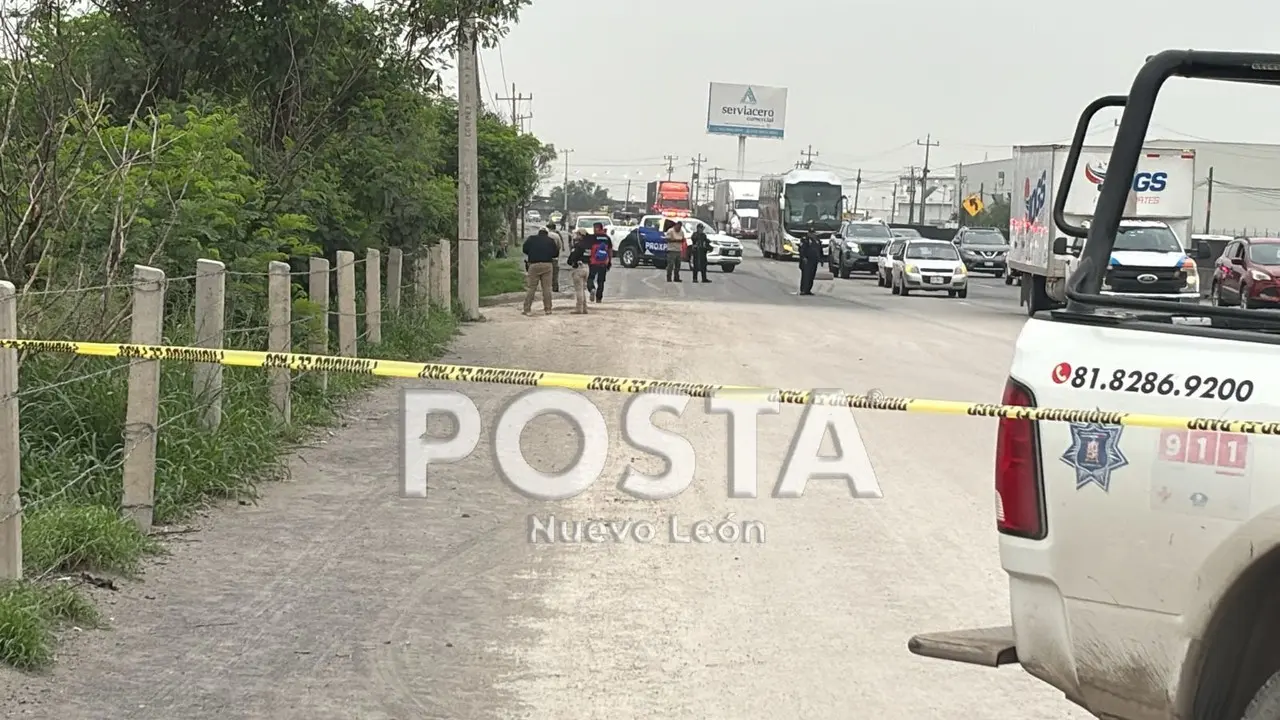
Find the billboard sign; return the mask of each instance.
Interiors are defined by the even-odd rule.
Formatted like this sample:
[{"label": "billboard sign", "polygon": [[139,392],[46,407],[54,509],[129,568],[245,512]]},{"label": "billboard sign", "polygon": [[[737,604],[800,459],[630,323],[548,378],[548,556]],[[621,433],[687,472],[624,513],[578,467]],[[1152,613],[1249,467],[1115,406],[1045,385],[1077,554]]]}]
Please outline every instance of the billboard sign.
[{"label": "billboard sign", "polygon": [[710,83],[707,128],[708,134],[780,139],[784,137],[787,89],[754,85]]}]

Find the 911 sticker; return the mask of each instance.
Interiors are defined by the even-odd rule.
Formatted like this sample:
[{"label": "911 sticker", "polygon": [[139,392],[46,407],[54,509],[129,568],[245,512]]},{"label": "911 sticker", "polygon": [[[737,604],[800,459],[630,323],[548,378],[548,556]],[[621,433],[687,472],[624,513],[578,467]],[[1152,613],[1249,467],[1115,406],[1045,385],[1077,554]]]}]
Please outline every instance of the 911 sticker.
[{"label": "911 sticker", "polygon": [[1165,429],[1160,432],[1151,475],[1151,508],[1156,511],[1239,520],[1246,518],[1250,510],[1253,451],[1250,435],[1192,430]]},{"label": "911 sticker", "polygon": [[1121,368],[1115,369],[1086,366],[1075,366],[1061,361],[1051,371],[1051,380],[1058,385],[1068,384],[1075,389],[1118,392],[1175,397],[1185,397],[1240,402],[1248,402],[1254,393],[1255,385],[1252,380],[1194,374],[1184,375]]}]

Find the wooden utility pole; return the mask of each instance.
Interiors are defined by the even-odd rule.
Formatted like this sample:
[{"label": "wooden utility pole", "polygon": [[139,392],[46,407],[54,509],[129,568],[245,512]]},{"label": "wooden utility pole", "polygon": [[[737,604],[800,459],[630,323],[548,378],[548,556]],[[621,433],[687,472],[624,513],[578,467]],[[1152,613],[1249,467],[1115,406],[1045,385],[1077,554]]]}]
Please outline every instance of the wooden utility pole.
[{"label": "wooden utility pole", "polygon": [[693,167],[691,181],[691,193],[695,193],[691,200],[690,212],[694,212],[701,199],[700,184],[701,166],[707,160],[699,153],[696,157],[691,159],[690,166]]},{"label": "wooden utility pole", "polygon": [[897,197],[898,183],[894,182],[890,204],[891,215],[890,222],[896,222]]},{"label": "wooden utility pole", "polygon": [[667,169],[668,181],[672,180],[675,168],[674,163],[678,158],[678,156],[672,155],[667,155],[663,157],[668,163]]},{"label": "wooden utility pole", "polygon": [[924,142],[917,141],[917,145],[922,145],[925,149],[925,157],[920,179],[920,224],[924,226],[926,218],[926,199],[929,193],[927,186],[927,179],[929,171],[929,161],[930,149],[940,145],[940,143],[932,142],[930,133]]},{"label": "wooden utility pole", "polygon": [[[480,320],[479,303],[479,264],[477,115],[479,104],[476,40],[474,22],[469,18],[464,18],[459,27],[458,92],[459,183],[458,192],[458,268],[457,291],[464,321]],[[439,277],[449,277],[450,273],[443,271]]]},{"label": "wooden utility pole", "polygon": [[516,86],[513,82],[511,89],[511,96],[505,97],[495,95],[495,99],[500,102],[510,102],[511,106],[511,111],[512,125],[518,129],[522,130],[521,121],[532,116],[522,116],[519,111],[519,103],[532,101],[533,95],[516,94]]},{"label": "wooden utility pole", "polygon": [[1208,171],[1207,178],[1207,197],[1205,217],[1204,234],[1211,234],[1211,217],[1214,183],[1214,168],[1211,166]]},{"label": "wooden utility pole", "polygon": [[569,155],[573,153],[574,149],[563,149],[558,151],[564,156],[564,178],[562,187],[563,203],[563,212],[562,223],[567,223],[569,214]]},{"label": "wooden utility pole", "polygon": [[[513,82],[511,89],[511,95],[507,98],[495,94],[495,99],[500,102],[511,102],[511,123],[518,133],[523,133],[523,121],[530,118],[529,114],[520,114],[519,103],[532,101],[533,97],[531,94],[527,96],[516,93],[516,86]],[[510,209],[509,234],[509,240],[503,244],[501,255],[505,257],[507,253],[507,246],[512,242],[517,241],[520,236],[528,234],[517,230],[518,225],[523,224],[527,209],[521,203]]]},{"label": "wooden utility pole", "polygon": [[811,169],[813,157],[819,157],[819,153],[813,150],[811,143],[806,150],[801,152],[801,154],[805,159],[803,162],[804,169]]},{"label": "wooden utility pole", "polygon": [[861,169],[858,168],[855,183],[855,196],[853,202],[852,212],[856,215],[858,211],[859,198],[860,194],[860,186],[862,181],[861,174]]},{"label": "wooden utility pole", "polygon": [[906,188],[909,198],[908,224],[915,224],[915,218],[916,176],[915,166],[911,166],[907,186]]}]

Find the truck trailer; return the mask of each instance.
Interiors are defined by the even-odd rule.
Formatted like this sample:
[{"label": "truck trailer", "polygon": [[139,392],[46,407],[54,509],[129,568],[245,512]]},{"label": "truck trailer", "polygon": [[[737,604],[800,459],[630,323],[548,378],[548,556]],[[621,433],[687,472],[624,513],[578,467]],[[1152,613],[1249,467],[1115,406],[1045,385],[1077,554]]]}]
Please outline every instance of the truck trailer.
[{"label": "truck trailer", "polygon": [[650,181],[647,186],[646,204],[648,213],[673,217],[689,217],[692,210],[691,204],[690,183],[682,181]]},{"label": "truck trailer", "polygon": [[[1195,151],[1144,148],[1138,170],[1131,182],[1125,216],[1115,241],[1103,293],[1169,299],[1198,303],[1200,294],[1197,265],[1185,251],[1191,241]],[[1064,144],[1014,147],[1014,201],[1010,216],[1008,265],[1021,279],[1022,302],[1030,316],[1042,310],[1060,307],[1066,302],[1066,281],[1083,251],[1083,241],[1067,238],[1055,230],[1051,212],[1069,148]],[[1088,225],[1106,177],[1110,146],[1085,146],[1062,213],[1074,225]]]},{"label": "truck trailer", "polygon": [[723,180],[716,184],[713,202],[714,225],[721,231],[736,238],[757,238],[757,226],[759,211],[759,181]]}]

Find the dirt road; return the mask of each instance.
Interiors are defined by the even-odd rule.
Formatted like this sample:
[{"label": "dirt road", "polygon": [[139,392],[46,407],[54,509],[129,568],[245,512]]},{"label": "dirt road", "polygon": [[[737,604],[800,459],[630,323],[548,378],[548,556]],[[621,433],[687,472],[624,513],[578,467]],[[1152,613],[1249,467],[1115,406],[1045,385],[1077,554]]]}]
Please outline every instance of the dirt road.
[{"label": "dirt road", "polygon": [[[659,463],[623,443],[618,426],[625,397],[594,395],[613,425],[607,477],[575,499],[554,505],[527,500],[496,478],[487,438],[469,460],[434,473],[428,500],[398,498],[398,386],[387,385],[353,409],[345,427],[293,460],[293,481],[267,488],[261,504],[215,512],[207,530],[172,543],[173,554],[121,592],[100,595],[115,629],[68,636],[56,671],[38,679],[0,670],[0,697],[7,717],[285,720],[560,717],[987,719],[1087,717],[1056,694],[1016,672],[968,668],[911,657],[905,643],[912,632],[1007,622],[1007,590],[996,552],[992,481],[994,421],[862,412],[858,421],[886,497],[854,501],[840,482],[813,480],[802,500],[768,496],[799,419],[798,408],[761,419],[760,498],[728,500],[726,421],[695,402],[683,418],[666,423],[694,442],[699,470],[694,487],[672,501],[632,501],[612,486],[626,466],[657,470]],[[713,273],[713,285],[666,285],[653,269],[616,270],[604,305],[588,318],[569,315],[567,296],[554,316],[522,317],[516,307],[487,308],[489,322],[468,327],[450,359],[458,362],[702,381],[828,388],[964,400],[998,400],[1020,316],[996,288],[969,301],[891,296],[868,280],[820,282],[818,297],[794,297],[795,267],[756,258],[731,275]],[[721,521],[728,512],[766,527],[764,544],[633,542],[530,544],[529,517],[581,520]],[[545,418],[524,433],[525,450],[544,470],[566,465],[576,450],[564,421]],[[487,423],[520,389],[468,386]]]}]

